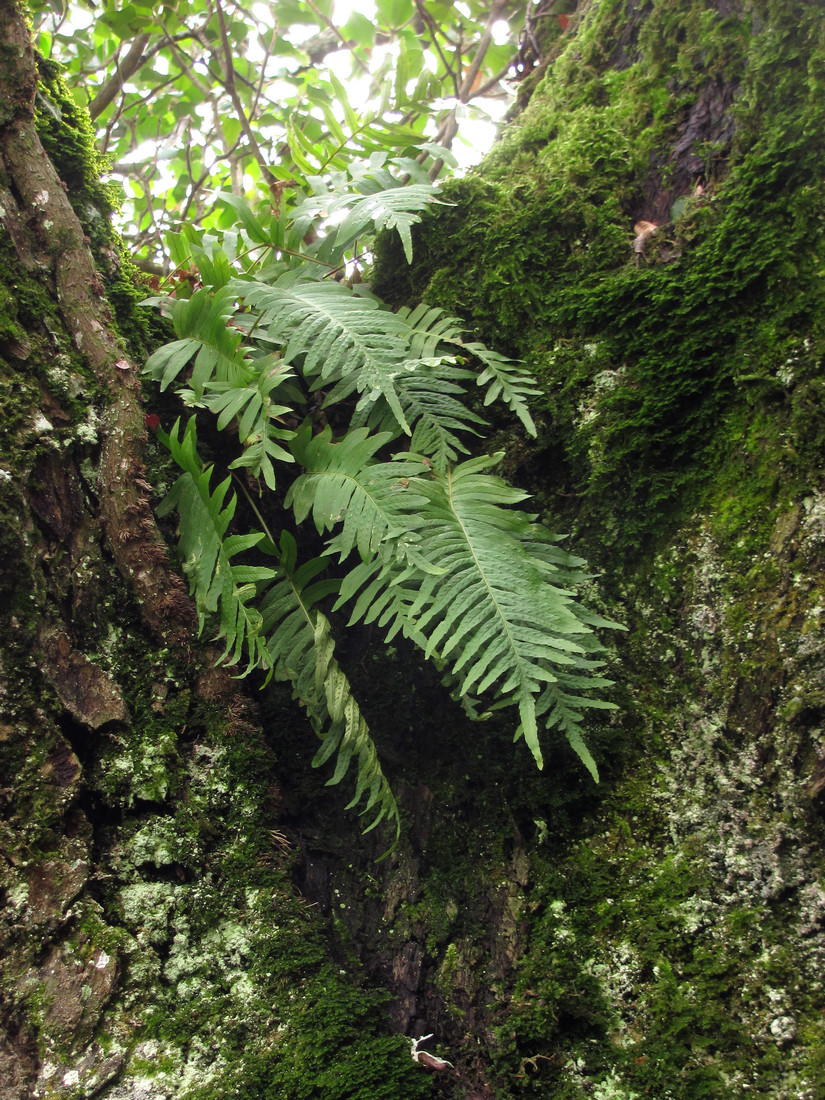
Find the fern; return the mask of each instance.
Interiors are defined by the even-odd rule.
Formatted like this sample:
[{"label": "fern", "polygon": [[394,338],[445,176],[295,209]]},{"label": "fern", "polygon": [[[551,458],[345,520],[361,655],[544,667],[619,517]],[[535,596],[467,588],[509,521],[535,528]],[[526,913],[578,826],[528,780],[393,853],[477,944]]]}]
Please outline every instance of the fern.
[{"label": "fern", "polygon": [[[451,358],[417,359],[413,369],[396,377],[395,386],[407,421],[413,428],[410,446],[412,452],[426,455],[438,469],[444,469],[448,463],[469,451],[458,432],[479,436],[478,428],[486,423],[483,418],[472,412],[460,398],[466,394],[466,383],[475,379],[475,372],[455,365]],[[356,428],[366,423],[372,431],[389,431],[392,436],[398,435],[396,419],[385,403],[379,400],[368,408],[357,410],[352,419],[352,426]]]},{"label": "fern", "polygon": [[282,342],[284,362],[292,364],[301,358],[303,375],[316,387],[344,380],[346,385],[337,391],[339,399],[357,388],[368,404],[380,396],[384,398],[404,431],[410,433],[394,382],[394,376],[404,369],[406,346],[401,336],[404,324],[393,314],[381,309],[378,300],[365,295],[356,295],[346,287],[334,282],[321,282],[294,272],[286,272],[272,286],[252,281],[238,281],[230,285],[235,294],[256,312],[270,339]]},{"label": "fern", "polygon": [[257,531],[244,535],[225,535],[235,513],[237,498],[230,490],[231,477],[221,482],[214,491],[209,490],[213,467],[203,468],[197,454],[195,419],[191,418],[181,438],[179,420],[164,441],[183,472],[158,508],[158,514],[165,515],[176,509],[180,516],[179,549],[194,598],[201,633],[208,618],[216,614],[220,617],[217,637],[225,639],[225,649],[220,659],[235,665],[246,655],[247,672],[257,667],[268,669],[272,663],[263,634],[261,613],[249,603],[257,596],[257,586],[274,578],[276,571],[267,567],[234,564],[232,560],[237,554],[258,545],[265,536]]},{"label": "fern", "polygon": [[337,752],[336,768],[327,785],[337,784],[343,779],[353,758],[357,758],[358,770],[355,795],[346,808],[353,808],[367,795],[362,814],[375,809],[374,819],[364,832],[371,831],[385,816],[395,822],[397,840],[400,826],[397,804],[381,769],[375,747],[348,681],[334,657],[334,645],[328,620],[315,604],[337,587],[335,581],[315,581],[327,563],[316,558],[296,569],[297,552],[295,540],[285,531],[280,540],[280,579],[269,589],[261,607],[262,620],[276,677],[291,682],[294,697],[303,703],[312,724],[322,743],[313,761],[313,766],[321,766]]},{"label": "fern", "polygon": [[[579,608],[566,587],[552,581],[549,573],[564,582],[562,567],[532,556],[527,547],[549,537],[521,511],[502,507],[520,502],[526,495],[484,472],[501,457],[472,459],[444,473],[416,479],[416,493],[396,500],[397,511],[407,513],[407,537],[379,560],[358,565],[344,581],[337,607],[358,594],[349,622],[379,622],[390,638],[400,630],[424,648],[425,654],[447,664],[460,696],[496,690],[496,705],[517,705],[520,719],[517,736],[523,735],[540,768],[543,762],[537,721],[546,715],[546,726],[558,725],[595,778],[595,763],[582,744],[579,707],[600,704],[570,691],[585,682],[580,672],[600,666],[586,655],[597,650],[586,612]],[[588,679],[589,686],[604,686],[608,681]],[[419,495],[426,497],[426,508],[419,505]]]},{"label": "fern", "polygon": [[[249,370],[247,384],[242,386],[217,381],[205,383],[206,392],[201,404],[217,415],[217,426],[220,431],[236,420],[239,438],[244,448],[244,453],[228,465],[230,469],[248,468],[254,477],[263,476],[266,485],[274,492],[276,483],[273,461],[292,462],[292,454],[277,442],[291,440],[295,432],[280,426],[283,417],[293,412],[292,406],[274,403],[272,395],[291,375],[274,356],[267,356],[255,361]],[[188,404],[195,404],[194,396],[189,400],[183,390],[182,395]]]},{"label": "fern", "polygon": [[[485,426],[483,418],[466,406],[471,386],[483,388],[485,405],[499,400],[535,435],[529,404],[538,387],[521,365],[466,337],[461,321],[425,304],[393,313],[364,287],[352,288],[319,274],[347,261],[356,237],[395,226],[409,255],[412,225],[435,196],[415,162],[399,160],[394,168],[411,173],[408,187],[393,179],[384,155],[366,165],[306,180],[312,192],[285,215],[254,212],[244,198],[223,196],[242,224],[224,240],[232,255],[244,238],[266,255],[265,265],[228,260],[217,240],[191,242],[191,254],[211,284],[184,301],[168,300],[178,339],[151,357],[146,370],[165,389],[173,384],[184,403],[215,415],[218,430],[236,430],[241,450],[227,465],[275,490],[278,467],[290,475],[282,498],[270,494],[268,507],[284,507],[298,528],[314,524],[317,552],[299,565],[295,537],[283,531],[277,546],[251,497],[261,531],[232,532],[237,500],[227,478],[211,489],[212,468],[203,469],[197,455],[194,418],[164,438],[182,472],[160,511],[178,510],[180,548],[202,629],[211,618],[225,647],[221,660],[289,682],[321,741],[313,764],[336,760],[330,783],[339,783],[357,761],[354,799],[374,825],[386,818],[399,824],[399,813],[360,707],[335,656],[332,627],[322,602],[336,595],[331,616],[348,605],[351,623],[377,624],[389,641],[400,631],[437,664],[470,714],[510,707],[517,709],[516,737],[523,736],[538,766],[543,766],[542,731],[559,729],[595,780],[599,774],[583,733],[586,710],[614,706],[600,697],[606,687],[596,630],[615,627],[582,607],[575,594],[586,578],[582,562],[521,507],[527,496],[491,472],[501,456],[468,458],[468,440]],[[343,216],[313,240],[311,235],[330,212]],[[329,575],[334,558],[341,580]],[[257,555],[241,565],[241,552]],[[409,448],[392,456],[390,445]]]},{"label": "fern", "polygon": [[399,233],[408,263],[412,262],[412,246],[411,227],[420,221],[420,215],[430,204],[438,202],[435,185],[427,179],[404,185],[384,166],[386,155],[375,154],[360,173],[351,166],[348,173],[339,173],[333,178],[331,190],[321,177],[310,177],[309,182],[317,191],[311,198],[306,199],[296,208],[295,215],[297,219],[314,218],[322,213],[328,217],[346,210],[346,215],[340,223],[331,227],[323,245],[316,253],[320,259],[340,262],[344,250],[367,231],[373,233],[382,229],[394,229]]},{"label": "fern", "polygon": [[406,321],[410,331],[410,354],[422,358],[434,355],[441,344],[449,344],[459,348],[484,363],[485,369],[475,376],[478,385],[488,387],[485,397],[485,406],[500,398],[518,418],[532,437],[536,435],[535,425],[528,407],[529,398],[540,393],[533,378],[516,363],[487,348],[479,342],[466,342],[463,338],[463,327],[458,319],[445,314],[443,310],[423,304],[413,310],[403,307],[396,315]]},{"label": "fern", "polygon": [[[311,513],[319,534],[333,530],[336,524],[342,524],[342,530],[330,543],[328,553],[338,553],[341,561],[356,547],[363,560],[372,558],[387,538],[402,533],[395,496],[409,491],[410,479],[426,468],[420,460],[373,463],[369,462],[377,450],[391,438],[388,432],[370,437],[365,429],[352,430],[340,443],[331,443],[331,433],[328,429],[314,437],[310,436],[311,425],[307,423],[297,435],[293,448],[296,458],[306,469],[290,487],[285,502],[287,507],[292,506],[298,524]],[[423,496],[415,496],[418,503],[425,503]]]},{"label": "fern", "polygon": [[[218,637],[226,641],[221,660],[233,666],[246,658],[245,676],[257,667],[291,683],[294,694],[304,705],[322,744],[312,764],[319,766],[337,752],[337,764],[329,785],[342,781],[354,756],[359,763],[355,794],[347,808],[355,807],[366,794],[364,812],[376,811],[367,832],[386,817],[394,820],[397,838],[400,826],[397,805],[381,769],[372,738],[345,676],[337,662],[329,622],[314,604],[337,589],[337,581],[314,581],[327,563],[316,558],[297,570],[295,540],[287,533],[282,533],[280,554],[276,552],[270,536],[261,531],[240,535],[226,535],[236,510],[237,496],[230,492],[230,477],[210,491],[212,468],[203,469],[197,453],[195,420],[191,418],[181,438],[179,421],[168,436],[160,435],[183,472],[157,510],[163,516],[176,509],[179,515],[179,548],[195,599],[201,632],[208,618],[219,616]],[[232,559],[241,552],[259,546],[278,557],[278,568],[236,564]],[[257,609],[249,603],[263,592],[267,593]]]},{"label": "fern", "polygon": [[235,313],[235,296],[232,291],[223,287],[213,292],[206,288],[198,289],[189,300],[157,299],[149,300],[171,304],[173,324],[179,339],[159,349],[147,361],[144,372],[160,383],[161,390],[165,390],[180,374],[194,357],[194,366],[188,384],[198,400],[202,397],[205,385],[214,378],[233,385],[243,384],[247,377],[246,352],[241,348],[242,334],[227,325]]}]

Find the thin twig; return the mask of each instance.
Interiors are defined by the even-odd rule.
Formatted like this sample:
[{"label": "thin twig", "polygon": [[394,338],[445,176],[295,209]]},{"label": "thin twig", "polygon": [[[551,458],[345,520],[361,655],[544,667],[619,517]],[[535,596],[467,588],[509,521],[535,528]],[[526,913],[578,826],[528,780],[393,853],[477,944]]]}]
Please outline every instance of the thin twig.
[{"label": "thin twig", "polygon": [[503,68],[493,77],[474,91],[471,98],[477,98],[482,97],[498,85],[502,80],[506,78],[511,68],[517,61],[518,55],[516,52]]},{"label": "thin twig", "polygon": [[235,109],[240,123],[264,177],[267,183],[271,185],[277,182],[276,178],[265,159],[247,118],[235,86],[235,72],[232,57],[232,53],[220,0],[216,0],[216,6],[225,61],[225,86]]},{"label": "thin twig", "polygon": [[420,17],[430,30],[433,44],[447,72],[453,83],[455,95],[458,96],[459,92],[459,81],[458,76],[444,53],[438,40],[438,34],[439,28],[432,16],[427,10],[422,0],[416,0],[416,7]]}]

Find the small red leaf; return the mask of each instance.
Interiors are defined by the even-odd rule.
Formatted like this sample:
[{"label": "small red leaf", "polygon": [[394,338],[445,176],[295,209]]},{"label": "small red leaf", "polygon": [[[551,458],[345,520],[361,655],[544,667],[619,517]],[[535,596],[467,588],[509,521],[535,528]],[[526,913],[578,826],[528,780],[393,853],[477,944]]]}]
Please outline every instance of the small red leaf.
[{"label": "small red leaf", "polygon": [[148,430],[154,431],[160,427],[160,418],[155,414],[145,414],[145,424]]}]

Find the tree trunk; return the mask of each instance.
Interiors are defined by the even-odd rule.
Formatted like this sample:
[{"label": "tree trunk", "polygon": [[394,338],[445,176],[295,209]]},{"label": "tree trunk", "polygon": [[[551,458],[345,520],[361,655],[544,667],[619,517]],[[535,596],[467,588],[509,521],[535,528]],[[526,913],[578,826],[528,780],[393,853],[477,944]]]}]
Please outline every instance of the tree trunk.
[{"label": "tree trunk", "polygon": [[761,0],[584,0],[541,4],[532,19],[544,58],[520,96],[521,112],[479,170],[445,188],[445,205],[419,229],[412,270],[389,239],[379,251],[374,289],[397,304],[425,300],[466,318],[472,331],[535,370],[544,390],[538,447],[502,422],[498,441],[513,479],[534,491],[536,506],[602,574],[598,585],[607,615],[629,627],[611,662],[622,718],[590,729],[603,777],[600,791],[589,790],[560,744],[540,789],[524,769],[519,782],[495,769],[495,741],[444,731],[438,768],[423,765],[433,807],[414,911],[419,991],[440,990],[450,1058],[475,1051],[493,1096],[815,1097],[825,1092],[822,973],[825,932],[823,884],[825,496],[823,492],[825,309],[822,214],[825,203],[825,24],[820,3]]}]

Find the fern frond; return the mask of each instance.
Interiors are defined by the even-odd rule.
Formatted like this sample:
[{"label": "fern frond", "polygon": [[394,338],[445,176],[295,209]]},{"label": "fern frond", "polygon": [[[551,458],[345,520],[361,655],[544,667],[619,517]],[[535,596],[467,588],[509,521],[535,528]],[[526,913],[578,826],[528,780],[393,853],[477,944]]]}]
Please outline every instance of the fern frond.
[{"label": "fern frond", "polygon": [[213,490],[209,488],[213,467],[204,469],[197,455],[195,421],[191,417],[181,439],[178,420],[169,436],[162,436],[178,465],[183,471],[157,510],[159,515],[165,515],[176,509],[179,515],[179,548],[190,583],[190,594],[195,597],[200,633],[210,615],[219,615],[218,638],[225,639],[225,648],[220,660],[234,666],[245,656],[248,672],[257,667],[268,669],[272,664],[263,633],[261,615],[249,602],[257,596],[259,586],[271,582],[277,572],[269,567],[236,565],[232,560],[237,554],[259,544],[264,537],[262,532],[225,536],[234,515],[237,499],[233,491],[227,499],[231,479],[227,478]]},{"label": "fern frond", "polygon": [[149,358],[143,372],[159,382],[161,390],[165,390],[194,357],[195,360],[189,384],[197,400],[202,398],[205,385],[214,379],[237,387],[247,379],[247,362],[245,352],[241,346],[243,335],[227,325],[236,311],[236,295],[225,286],[216,291],[205,288],[196,291],[191,298],[173,301],[172,316],[174,327],[179,339],[163,346]]},{"label": "fern frond", "polygon": [[464,342],[462,346],[470,354],[484,363],[485,369],[478,375],[477,384],[488,388],[483,402],[487,405],[500,398],[520,421],[531,436],[536,437],[537,431],[529,409],[528,398],[542,393],[532,376],[520,368],[519,364],[490,349],[478,342]]},{"label": "fern frond", "polygon": [[296,219],[323,214],[330,216],[344,209],[348,212],[339,226],[329,229],[324,248],[317,252],[320,258],[334,262],[342,257],[344,250],[366,231],[374,233],[382,229],[395,229],[401,238],[407,262],[412,263],[412,247],[411,226],[420,221],[420,215],[429,205],[439,202],[436,186],[430,182],[404,183],[392,175],[389,170],[372,163],[359,172],[351,165],[351,182],[345,173],[339,173],[337,185],[330,191],[320,191],[302,202],[295,210]]},{"label": "fern frond", "polygon": [[337,248],[346,248],[369,227],[373,232],[382,229],[394,229],[399,233],[407,262],[412,263],[413,252],[411,227],[420,221],[420,215],[430,204],[438,202],[433,185],[420,183],[377,190],[350,203],[348,215],[338,228],[335,242]]},{"label": "fern frond", "polygon": [[330,531],[339,523],[343,530],[329,543],[328,552],[339,554],[342,561],[356,546],[363,560],[372,559],[386,539],[403,531],[406,524],[399,524],[398,495],[405,494],[422,505],[426,500],[410,488],[410,480],[427,469],[420,459],[401,459],[387,463],[372,463],[373,455],[392,438],[391,433],[368,434],[367,428],[350,431],[339,443],[332,443],[330,428],[311,438],[311,426],[308,422],[299,431],[292,445],[294,455],[306,472],[297,478],[288,491],[285,504],[293,508],[296,520],[299,524],[311,513],[319,534]]},{"label": "fern frond", "polygon": [[[498,706],[517,705],[520,718],[518,734],[523,734],[538,764],[542,766],[538,723],[561,726],[576,751],[588,763],[579,746],[581,715],[576,707],[588,701],[570,690],[582,683],[597,689],[608,682],[588,674],[599,665],[589,657],[600,648],[558,569],[556,584],[550,578],[552,563],[547,559],[536,561],[526,546],[542,538],[528,515],[512,507],[527,496],[484,471],[498,459],[483,457],[415,481],[415,489],[427,499],[410,514],[406,539],[394,555],[385,550],[383,561],[357,566],[343,582],[338,605],[358,594],[350,621],[375,621],[391,635],[400,629],[424,649],[425,655],[445,662],[461,696],[494,690]],[[401,496],[397,506],[403,511],[407,500]]]},{"label": "fern frond", "polygon": [[274,403],[271,394],[293,375],[276,356],[269,355],[249,362],[249,380],[245,386],[234,386],[226,382],[208,382],[202,404],[218,416],[217,427],[223,431],[233,420],[238,419],[238,435],[245,452],[230,464],[230,469],[248,468],[255,478],[262,475],[267,486],[274,491],[276,487],[273,460],[293,463],[292,454],[277,442],[293,439],[294,431],[278,426],[279,418],[294,411],[291,406]]},{"label": "fern frond", "polygon": [[485,370],[475,375],[478,386],[487,387],[484,400],[485,406],[500,398],[520,420],[530,435],[536,436],[536,428],[529,410],[528,398],[540,394],[534,378],[517,363],[475,341],[468,342],[463,339],[464,328],[461,321],[444,313],[443,309],[430,307],[423,303],[413,310],[403,307],[397,314],[410,328],[410,351],[412,356],[424,358],[435,355],[438,348],[446,342],[483,362]]},{"label": "fern frond", "polygon": [[411,434],[393,379],[404,369],[407,347],[404,337],[405,324],[393,314],[380,308],[378,300],[334,282],[322,282],[288,271],[271,286],[255,281],[235,281],[230,286],[234,294],[256,311],[270,338],[283,343],[283,360],[291,364],[301,357],[303,374],[317,386],[344,380],[346,392],[358,391],[366,405],[383,396],[404,431]]},{"label": "fern frond", "polygon": [[[443,471],[450,462],[469,452],[457,432],[479,435],[476,426],[485,424],[484,419],[470,410],[459,397],[467,393],[464,383],[475,379],[475,372],[456,366],[452,360],[436,358],[413,360],[411,369],[396,377],[395,384],[404,413],[413,430],[409,446],[413,453],[427,456],[436,468]],[[367,410],[357,411],[352,420],[352,427],[358,427],[364,422],[374,431],[390,431],[394,437],[398,435],[397,422],[385,403],[380,400]]]},{"label": "fern frond", "polygon": [[282,533],[280,549],[281,577],[270,588],[261,606],[263,628],[273,660],[274,676],[291,683],[294,696],[303,703],[321,744],[312,766],[320,766],[337,753],[336,768],[327,785],[338,784],[347,772],[353,758],[357,759],[358,769],[355,794],[347,808],[354,808],[366,796],[366,803],[361,812],[375,811],[375,817],[365,831],[372,830],[385,816],[395,822],[397,840],[400,830],[398,808],[388,783],[383,774],[367,724],[353,695],[349,682],[334,656],[334,645],[329,622],[315,604],[338,586],[336,581],[315,581],[327,564],[323,559],[314,559],[296,569],[296,543],[290,534]]}]

